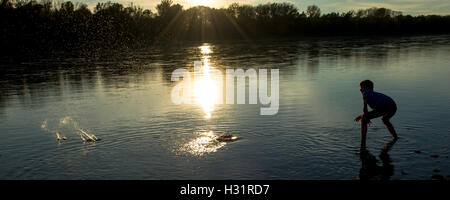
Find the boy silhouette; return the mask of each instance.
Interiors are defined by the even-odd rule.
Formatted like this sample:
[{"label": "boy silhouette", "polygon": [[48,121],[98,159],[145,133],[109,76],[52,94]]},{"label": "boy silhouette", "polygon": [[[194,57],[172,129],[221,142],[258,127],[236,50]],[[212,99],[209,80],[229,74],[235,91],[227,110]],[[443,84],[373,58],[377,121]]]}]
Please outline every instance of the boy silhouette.
[{"label": "boy silhouette", "polygon": [[[372,81],[368,80],[363,80],[365,81],[360,82],[360,90],[363,96],[364,103],[363,106],[363,114],[358,116],[353,120],[357,121],[361,121],[361,149],[366,149],[366,141],[367,125],[371,123],[370,119],[376,118],[382,116],[382,120],[385,125],[392,136],[396,141],[398,137],[395,130],[393,126],[389,120],[396,112],[397,108],[396,104],[393,99],[386,95],[373,91],[374,85]],[[367,104],[374,110],[368,111]]]}]

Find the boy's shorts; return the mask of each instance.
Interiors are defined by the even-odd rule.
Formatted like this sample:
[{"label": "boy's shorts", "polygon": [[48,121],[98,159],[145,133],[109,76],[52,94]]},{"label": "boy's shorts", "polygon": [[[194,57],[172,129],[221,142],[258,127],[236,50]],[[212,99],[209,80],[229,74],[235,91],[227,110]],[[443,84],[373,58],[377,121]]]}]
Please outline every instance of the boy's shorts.
[{"label": "boy's shorts", "polygon": [[369,113],[364,114],[363,117],[364,119],[368,120],[382,116],[383,116],[382,119],[383,121],[388,120],[396,113],[397,109],[397,108],[396,104],[389,104],[380,109],[376,109],[368,112]]}]

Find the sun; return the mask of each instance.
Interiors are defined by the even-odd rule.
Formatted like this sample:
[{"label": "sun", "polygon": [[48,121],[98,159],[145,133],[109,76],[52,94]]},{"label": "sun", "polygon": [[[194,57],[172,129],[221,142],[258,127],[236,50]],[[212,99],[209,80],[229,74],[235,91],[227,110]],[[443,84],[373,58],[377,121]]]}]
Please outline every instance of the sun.
[{"label": "sun", "polygon": [[194,6],[200,6],[198,5],[205,6],[213,6],[215,5],[215,1],[217,0],[188,0],[191,5]]}]

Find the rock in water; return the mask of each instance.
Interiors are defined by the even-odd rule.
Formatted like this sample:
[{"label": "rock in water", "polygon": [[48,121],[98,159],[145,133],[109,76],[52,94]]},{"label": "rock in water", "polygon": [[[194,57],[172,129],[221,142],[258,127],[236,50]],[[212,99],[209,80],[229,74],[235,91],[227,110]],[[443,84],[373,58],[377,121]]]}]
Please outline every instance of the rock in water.
[{"label": "rock in water", "polygon": [[220,142],[230,142],[235,141],[239,138],[238,137],[230,134],[225,134],[227,135],[222,135],[217,138],[216,140]]}]

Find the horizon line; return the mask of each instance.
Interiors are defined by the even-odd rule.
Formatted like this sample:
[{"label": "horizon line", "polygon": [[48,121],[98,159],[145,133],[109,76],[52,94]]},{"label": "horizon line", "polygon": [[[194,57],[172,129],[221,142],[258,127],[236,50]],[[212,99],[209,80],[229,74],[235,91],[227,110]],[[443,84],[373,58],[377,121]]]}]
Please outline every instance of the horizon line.
[{"label": "horizon line", "polygon": [[[381,6],[369,5],[361,7],[355,6],[355,8],[339,9],[332,10],[326,6],[322,6],[315,4],[300,6],[289,0],[282,1],[278,2],[268,0],[267,2],[263,3],[246,3],[238,2],[239,0],[238,0],[227,5],[216,6],[212,5],[201,5],[193,3],[187,4],[173,1],[173,4],[180,4],[185,9],[201,6],[218,9],[226,9],[233,3],[237,3],[240,5],[246,5],[255,6],[262,5],[270,3],[288,3],[293,5],[297,8],[299,13],[306,12],[306,7],[311,5],[315,5],[319,7],[322,11],[322,15],[326,14],[335,13],[346,13],[352,11],[364,10],[372,8],[384,8],[389,9],[393,11],[397,11],[401,12],[404,16],[408,15],[415,16],[439,15],[442,16],[450,16],[450,10],[447,12],[442,12],[424,11],[420,13],[418,12],[408,12],[400,9],[396,9],[392,7],[385,6]],[[73,3],[77,3],[86,4],[91,11],[93,11],[98,3],[105,3],[109,1],[112,3],[119,3],[125,7],[126,7],[132,4],[143,9],[147,9],[151,11],[156,14],[157,12],[156,6],[162,2],[158,1],[152,4],[144,5],[137,2],[136,0],[132,1],[123,2],[120,0],[87,0],[90,2],[83,2],[83,0],[74,0]],[[60,1],[52,0],[55,3]],[[187,0],[181,0],[186,2]],[[65,0],[61,2],[66,2]]]}]

